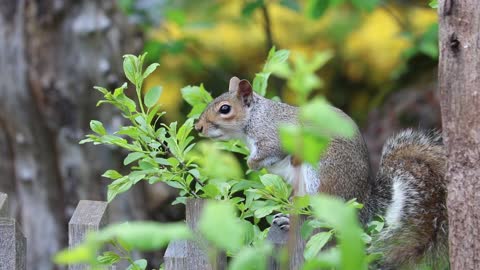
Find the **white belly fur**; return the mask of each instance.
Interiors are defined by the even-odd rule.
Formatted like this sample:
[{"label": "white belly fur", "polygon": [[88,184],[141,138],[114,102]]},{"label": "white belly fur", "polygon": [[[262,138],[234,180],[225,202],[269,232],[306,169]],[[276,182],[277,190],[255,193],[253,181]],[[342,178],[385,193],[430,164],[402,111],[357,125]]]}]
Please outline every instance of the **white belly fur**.
[{"label": "white belly fur", "polygon": [[[296,196],[302,196],[308,194],[317,194],[320,183],[319,175],[316,169],[311,165],[307,163],[304,163],[301,165],[299,179],[300,179],[299,188],[296,192]],[[288,156],[266,169],[271,173],[276,174],[280,176],[287,182],[293,185],[295,180],[296,170],[290,163],[292,157]]]}]

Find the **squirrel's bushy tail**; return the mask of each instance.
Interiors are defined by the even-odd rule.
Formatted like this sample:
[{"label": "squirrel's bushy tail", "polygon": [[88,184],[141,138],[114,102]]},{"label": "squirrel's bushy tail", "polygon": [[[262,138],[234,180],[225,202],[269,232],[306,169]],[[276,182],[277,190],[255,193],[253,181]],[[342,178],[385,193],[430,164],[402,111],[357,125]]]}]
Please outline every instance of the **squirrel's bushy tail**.
[{"label": "squirrel's bushy tail", "polygon": [[377,236],[372,245],[371,251],[383,253],[382,269],[399,268],[403,269],[422,262],[437,265],[448,260],[448,222],[446,204],[446,182],[445,178],[446,164],[446,157],[440,134],[436,132],[427,133],[418,131],[406,130],[391,138],[387,141],[383,148],[380,168],[376,178],[374,191],[377,198],[381,198],[376,205],[385,218],[386,228]]}]

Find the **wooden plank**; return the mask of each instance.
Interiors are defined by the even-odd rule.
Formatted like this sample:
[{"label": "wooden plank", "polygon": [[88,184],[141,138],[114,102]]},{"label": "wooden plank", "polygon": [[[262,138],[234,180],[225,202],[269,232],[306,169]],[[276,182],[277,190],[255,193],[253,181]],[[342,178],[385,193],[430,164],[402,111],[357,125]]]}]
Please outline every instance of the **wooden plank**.
[{"label": "wooden plank", "polygon": [[[206,251],[207,247],[207,242],[199,240],[201,241],[187,241],[187,248],[189,263],[190,269],[207,270],[217,270],[226,269],[227,263],[226,254],[223,252],[221,252],[215,256],[216,260],[214,261],[210,261]],[[202,212],[204,206],[207,201],[203,199],[197,199],[193,198],[187,200],[186,205],[186,222],[192,231],[198,232],[198,224],[200,220]]]},{"label": "wooden plank", "polygon": [[[206,251],[207,246],[205,241],[200,240],[198,241],[174,241],[168,245],[167,251],[164,257],[165,261],[165,269],[168,270],[189,269],[208,270],[217,270],[226,269],[227,262],[226,258],[226,254],[222,252],[215,256],[216,260],[211,262]],[[188,199],[186,203],[186,223],[193,232],[198,232],[198,225],[203,207],[206,201],[202,199]]]},{"label": "wooden plank", "polygon": [[3,193],[0,192],[0,217],[7,217],[8,215],[8,198],[7,194]]},{"label": "wooden plank", "polygon": [[26,239],[21,231],[18,223],[12,218],[0,217],[0,270],[26,270]]},{"label": "wooden plank", "polygon": [[[90,231],[96,231],[106,224],[107,220],[107,202],[97,201],[81,200],[77,206],[73,215],[69,222],[68,228],[69,242],[69,246],[70,248],[74,247],[82,242]],[[71,270],[79,270],[90,269],[87,265],[83,264],[79,264],[75,265],[70,265],[68,269]]]},{"label": "wooden plank", "polygon": [[303,256],[306,244],[306,242],[301,235],[301,228],[306,220],[307,220],[307,216],[303,215],[295,216],[295,215],[290,218],[290,228],[288,242],[289,264],[291,270],[296,270],[301,269],[304,263],[304,256]]},{"label": "wooden plank", "polygon": [[176,240],[178,241],[173,241],[169,244],[164,256],[164,265],[166,270],[179,270],[188,269],[188,258],[187,241],[183,240]]}]

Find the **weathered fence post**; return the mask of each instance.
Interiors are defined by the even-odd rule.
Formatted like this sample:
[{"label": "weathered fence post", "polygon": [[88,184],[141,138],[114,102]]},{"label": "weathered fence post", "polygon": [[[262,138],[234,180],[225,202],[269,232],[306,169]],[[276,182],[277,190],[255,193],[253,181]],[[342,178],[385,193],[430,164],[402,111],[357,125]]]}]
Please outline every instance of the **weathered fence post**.
[{"label": "weathered fence post", "polygon": [[[70,219],[68,227],[69,247],[71,248],[81,243],[85,238],[88,232],[98,230],[107,223],[107,202],[97,201],[81,200],[78,204],[71,219]],[[88,265],[82,264],[78,264],[76,265],[69,265],[69,270],[79,270],[90,269]],[[116,269],[113,265],[110,269]]]},{"label": "weathered fence post", "polygon": [[[303,215],[298,216],[291,216],[290,221],[290,231],[282,231],[279,226],[273,225],[270,229],[267,238],[274,246],[274,252],[275,256],[270,257],[268,264],[268,270],[281,270],[285,269],[296,270],[302,268],[304,261],[303,253],[305,248],[306,242],[301,235],[301,228],[307,217]],[[284,251],[288,251],[288,257],[283,260],[282,256]]]},{"label": "weathered fence post", "polygon": [[178,240],[170,242],[164,255],[164,265],[166,270],[189,269],[188,264],[188,255],[187,246],[188,244],[186,240]]},{"label": "weathered fence post", "polygon": [[12,218],[8,217],[8,197],[5,193],[0,193],[0,270],[26,270],[26,239],[21,231],[18,223]]},{"label": "weathered fence post", "polygon": [[[205,249],[206,244],[202,242],[188,241],[172,241],[168,247],[164,257],[165,265],[166,270],[194,269],[203,270],[209,270],[226,269],[226,256],[223,252],[217,255],[215,261],[211,261]],[[186,223],[194,232],[198,231],[197,226],[204,205],[206,201],[202,199],[188,199],[186,203]]]},{"label": "weathered fence post", "polygon": [[3,193],[0,193],[0,217],[7,217],[8,215],[8,198],[7,194]]}]

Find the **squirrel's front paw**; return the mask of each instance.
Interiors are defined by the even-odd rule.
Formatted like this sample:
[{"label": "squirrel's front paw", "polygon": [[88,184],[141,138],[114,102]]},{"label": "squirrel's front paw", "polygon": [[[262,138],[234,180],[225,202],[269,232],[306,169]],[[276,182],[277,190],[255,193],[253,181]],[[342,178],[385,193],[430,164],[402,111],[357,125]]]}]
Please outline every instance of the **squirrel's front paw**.
[{"label": "squirrel's front paw", "polygon": [[289,219],[289,215],[287,214],[279,213],[275,215],[272,222],[272,225],[278,226],[281,230],[288,231],[290,227]]}]

